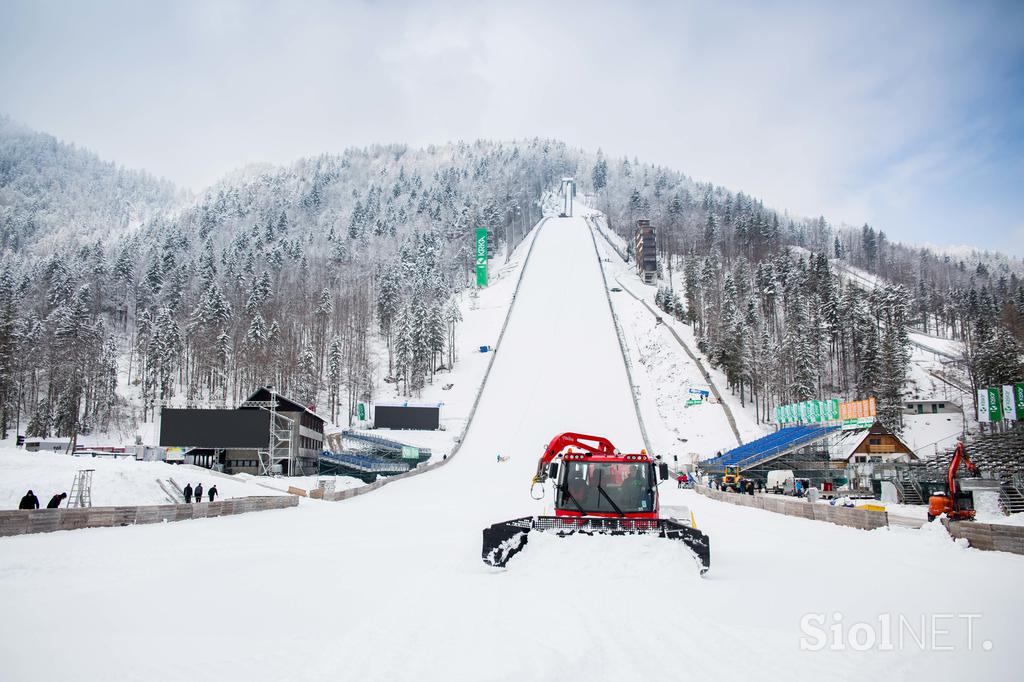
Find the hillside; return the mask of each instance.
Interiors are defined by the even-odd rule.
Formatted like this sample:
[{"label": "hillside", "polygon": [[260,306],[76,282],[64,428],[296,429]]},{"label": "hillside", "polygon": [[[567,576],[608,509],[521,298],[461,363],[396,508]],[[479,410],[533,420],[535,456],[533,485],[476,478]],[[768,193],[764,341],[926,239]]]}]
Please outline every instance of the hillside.
[{"label": "hillside", "polygon": [[60,141],[48,134],[32,131],[0,114],[0,246],[5,262],[12,254],[41,256],[51,251],[75,248],[117,238],[127,230],[159,212],[168,210],[186,196],[169,182],[156,179],[144,172],[124,169],[102,160],[95,154]]},{"label": "hillside", "polygon": [[0,380],[4,429],[28,421],[27,433],[56,435],[113,430],[128,434],[162,402],[236,404],[256,387],[269,383],[341,421],[384,380],[406,395],[418,395],[439,369],[457,362],[455,351],[461,316],[454,300],[471,282],[473,231],[477,225],[493,225],[495,248],[507,253],[539,218],[543,191],[570,168],[564,145],[535,140],[505,145],[491,142],[462,143],[416,150],[393,144],[300,160],[285,168],[258,167],[234,174],[181,208],[156,213],[137,228],[91,248],[75,248],[76,238],[63,241],[47,255],[12,261],[0,280],[0,309],[6,310],[0,350],[6,369]]},{"label": "hillside", "polygon": [[776,405],[829,396],[878,397],[880,419],[893,429],[903,430],[904,398],[922,390],[917,366],[912,366],[911,331],[939,335],[963,348],[962,381],[967,387],[964,411],[973,412],[973,392],[978,386],[1006,384],[1024,378],[1024,263],[1001,254],[970,252],[956,257],[890,241],[883,232],[866,224],[858,229],[831,225],[823,218],[801,218],[770,208],[754,197],[690,179],[681,173],[624,159],[611,162],[599,153],[582,159],[579,177],[591,204],[605,213],[627,252],[632,249],[632,230],[637,218],[646,217],[658,228],[659,307],[692,326],[700,350],[726,375],[728,388],[763,419],[770,419]]},{"label": "hillside", "polygon": [[0,431],[18,424],[31,435],[138,431],[159,404],[236,404],[255,387],[269,383],[324,412],[333,422],[346,423],[357,402],[380,394],[414,397],[459,360],[460,296],[473,290],[473,229],[489,225],[498,255],[510,252],[540,217],[542,197],[565,175],[575,175],[590,204],[602,210],[629,250],[634,219],[647,215],[658,228],[662,308],[692,326],[696,348],[725,376],[725,386],[743,407],[752,405],[754,423],[769,420],[776,405],[823,395],[878,396],[884,420],[898,430],[903,397],[928,392],[929,370],[912,367],[912,331],[942,336],[956,343],[966,360],[954,379],[968,387],[1019,377],[1024,325],[1024,283],[1020,261],[996,254],[949,255],[893,243],[870,225],[854,230],[769,209],[753,197],[689,179],[682,173],[625,159],[614,161],[549,140],[459,143],[418,149],[392,144],[306,158],[284,167],[263,164],[238,171],[192,199],[178,197],[171,186],[5,121],[0,152],[5,236],[0,294]]}]

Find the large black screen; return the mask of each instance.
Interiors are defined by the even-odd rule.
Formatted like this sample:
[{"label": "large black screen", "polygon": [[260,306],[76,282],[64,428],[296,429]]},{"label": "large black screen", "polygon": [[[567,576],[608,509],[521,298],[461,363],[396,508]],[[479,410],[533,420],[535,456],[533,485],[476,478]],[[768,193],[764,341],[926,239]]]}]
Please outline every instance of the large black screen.
[{"label": "large black screen", "polygon": [[374,406],[374,428],[429,430],[437,430],[439,426],[439,407],[384,406]]},{"label": "large black screen", "polygon": [[160,445],[172,447],[251,448],[268,448],[270,412],[259,409],[234,410],[230,409],[165,409],[161,412]]}]

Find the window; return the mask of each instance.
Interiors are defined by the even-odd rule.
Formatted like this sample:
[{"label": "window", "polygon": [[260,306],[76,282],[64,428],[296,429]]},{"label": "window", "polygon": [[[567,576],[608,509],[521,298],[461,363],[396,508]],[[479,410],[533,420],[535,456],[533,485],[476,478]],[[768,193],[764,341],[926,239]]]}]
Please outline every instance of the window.
[{"label": "window", "polygon": [[943,409],[945,408],[945,404],[943,403],[939,403],[938,406],[939,409]]},{"label": "window", "polygon": [[869,444],[872,445],[880,445],[881,443],[881,438],[869,438]]},{"label": "window", "polygon": [[653,511],[653,490],[651,480],[652,467],[647,463],[597,463],[572,461],[562,465],[568,467],[563,480],[564,486],[559,492],[556,506],[563,509],[604,513]]}]

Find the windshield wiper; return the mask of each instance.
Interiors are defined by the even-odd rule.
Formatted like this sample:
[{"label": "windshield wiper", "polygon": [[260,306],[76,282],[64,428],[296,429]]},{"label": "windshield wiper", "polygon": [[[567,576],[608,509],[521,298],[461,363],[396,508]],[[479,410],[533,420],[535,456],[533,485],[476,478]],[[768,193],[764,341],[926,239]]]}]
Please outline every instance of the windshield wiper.
[{"label": "windshield wiper", "polygon": [[611,505],[619,515],[621,517],[625,517],[625,514],[622,510],[614,501],[605,491],[601,485],[597,485],[597,489]]},{"label": "windshield wiper", "polygon": [[559,486],[559,490],[571,501],[575,504],[581,513],[585,513],[585,512],[581,504],[574,497],[569,490],[567,485],[562,485],[564,486]]}]

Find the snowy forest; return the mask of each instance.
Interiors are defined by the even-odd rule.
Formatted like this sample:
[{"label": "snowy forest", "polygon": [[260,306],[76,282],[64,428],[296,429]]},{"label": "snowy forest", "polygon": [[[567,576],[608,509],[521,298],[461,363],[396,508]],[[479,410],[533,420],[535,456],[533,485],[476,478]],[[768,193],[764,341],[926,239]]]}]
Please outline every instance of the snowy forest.
[{"label": "snowy forest", "polygon": [[[470,284],[473,271],[472,229],[481,224],[494,228],[497,249],[513,248],[539,218],[542,192],[572,167],[564,145],[543,141],[462,143],[416,150],[394,144],[300,160],[288,168],[258,167],[240,171],[192,200],[141,174],[129,174],[43,134],[7,129],[2,149],[3,233],[8,235],[0,275],[0,424],[5,432],[21,422],[27,435],[68,435],[109,430],[114,422],[149,419],[158,404],[236,405],[264,384],[316,407],[333,421],[345,420],[358,400],[370,399],[376,371],[401,393],[414,396],[439,368],[453,364],[460,314],[453,298]],[[108,225],[61,240],[58,235],[74,231],[73,207],[81,196],[119,196],[118,200],[95,201],[94,225]],[[152,198],[164,206],[141,220],[128,195]],[[376,338],[386,350],[386,362],[376,367],[370,346]],[[31,225],[54,225],[40,235]]]},{"label": "snowy forest", "polygon": [[702,351],[726,373],[731,387],[767,421],[777,404],[829,395],[878,398],[882,420],[898,429],[909,355],[907,335],[911,329],[965,340],[971,380],[978,386],[1023,380],[1024,284],[1020,262],[998,254],[976,253],[954,256],[891,242],[881,230],[830,226],[823,218],[800,220],[766,207],[755,198],[689,179],[681,173],[624,159],[612,160],[547,140],[460,143],[417,149],[392,144],[302,159],[287,167],[255,166],[240,170],[195,197],[142,172],[125,170],[45,134],[26,130],[0,117],[0,428],[4,436],[19,423],[27,435],[62,436],[129,428],[152,417],[158,405],[238,405],[256,388],[267,384],[316,408],[336,423],[345,423],[358,401],[372,399],[382,380],[394,394],[414,396],[440,371],[458,361],[459,295],[473,285],[473,229],[491,227],[499,250],[514,248],[541,216],[541,199],[566,175],[575,175],[582,191],[629,244],[636,218],[647,217],[658,228],[661,308],[693,325]]},{"label": "snowy forest", "polygon": [[619,235],[632,247],[632,227],[638,218],[649,218],[657,228],[661,286],[656,300],[662,309],[692,324],[701,350],[726,374],[731,390],[754,406],[760,420],[771,420],[775,405],[837,395],[853,399],[876,396],[880,420],[899,432],[910,353],[907,335],[911,329],[965,341],[966,365],[974,388],[1024,380],[1024,274],[1021,262],[1000,254],[977,253],[955,256],[891,242],[883,232],[866,224],[859,229],[832,226],[823,219],[798,219],[771,209],[753,197],[691,180],[680,173],[624,159],[610,161],[598,152],[578,174]]}]

